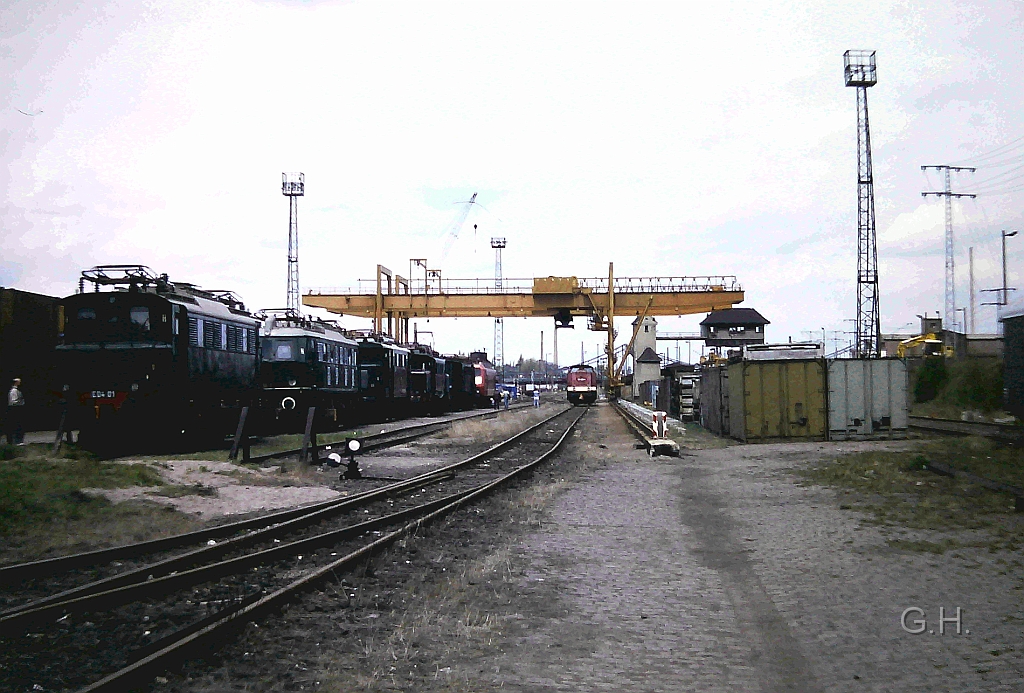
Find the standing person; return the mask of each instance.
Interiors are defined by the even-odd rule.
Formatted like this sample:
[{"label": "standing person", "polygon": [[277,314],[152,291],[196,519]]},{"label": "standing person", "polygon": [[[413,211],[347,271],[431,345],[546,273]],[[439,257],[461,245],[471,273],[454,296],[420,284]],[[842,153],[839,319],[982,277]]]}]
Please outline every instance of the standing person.
[{"label": "standing person", "polygon": [[509,409],[510,398],[511,398],[509,391],[505,390],[503,393],[503,399],[505,411]]},{"label": "standing person", "polygon": [[533,407],[540,407],[540,398],[539,389],[535,388],[533,392]]},{"label": "standing person", "polygon": [[7,400],[7,436],[8,444],[23,445],[24,435],[24,414],[25,400],[20,388],[21,381],[19,377],[12,380],[12,386],[8,393]]}]

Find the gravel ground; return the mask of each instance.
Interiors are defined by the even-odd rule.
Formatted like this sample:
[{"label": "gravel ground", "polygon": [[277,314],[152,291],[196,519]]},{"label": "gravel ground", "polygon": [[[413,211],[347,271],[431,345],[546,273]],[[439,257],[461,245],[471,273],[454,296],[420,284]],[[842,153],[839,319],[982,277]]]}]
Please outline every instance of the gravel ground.
[{"label": "gravel ground", "polygon": [[[961,549],[954,555],[924,554],[890,548],[885,529],[866,523],[866,515],[839,507],[849,498],[836,490],[804,485],[793,472],[836,452],[898,447],[907,443],[775,444],[692,450],[679,459],[645,457],[607,407],[597,407],[570,448],[529,486],[475,509],[475,527],[455,523],[379,558],[366,574],[353,577],[344,590],[325,591],[249,636],[231,665],[178,682],[178,690],[402,690],[843,691],[1020,691],[1022,581],[998,561],[1008,557],[981,549]],[[903,609],[916,606],[924,612],[928,630],[917,636],[899,626]],[[939,636],[938,609],[950,612],[961,607],[961,634],[951,625]]]}]

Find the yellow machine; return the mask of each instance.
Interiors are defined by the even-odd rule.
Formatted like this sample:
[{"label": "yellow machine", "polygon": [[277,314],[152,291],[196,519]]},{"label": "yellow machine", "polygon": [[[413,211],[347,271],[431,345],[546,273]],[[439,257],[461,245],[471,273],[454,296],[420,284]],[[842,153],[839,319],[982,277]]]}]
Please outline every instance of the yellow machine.
[{"label": "yellow machine", "polygon": [[952,348],[944,348],[942,340],[938,339],[934,333],[920,335],[901,341],[897,347],[897,357],[902,358],[906,357],[906,352],[911,349],[919,345],[924,345],[924,351],[923,355],[927,356],[932,355],[939,355],[952,356],[953,352]]}]

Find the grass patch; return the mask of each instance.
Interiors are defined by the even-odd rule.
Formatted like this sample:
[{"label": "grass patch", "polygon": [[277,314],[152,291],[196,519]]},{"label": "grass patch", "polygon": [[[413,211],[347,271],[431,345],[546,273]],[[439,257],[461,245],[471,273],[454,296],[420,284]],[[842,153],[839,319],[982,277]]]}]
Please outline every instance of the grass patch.
[{"label": "grass patch", "polygon": [[[915,451],[875,451],[844,454],[825,460],[814,467],[799,472],[807,482],[845,489],[847,493],[842,508],[856,509],[868,513],[872,522],[882,526],[941,531],[977,530],[989,539],[970,541],[971,545],[1016,549],[1024,542],[1024,517],[1014,513],[1012,495],[995,492],[960,478],[950,478],[924,470],[923,465],[929,461],[942,462],[977,475],[1015,485],[1024,485],[1024,451],[980,438],[943,438],[921,442]],[[945,540],[937,542],[892,539],[890,545],[908,550],[940,553],[956,547],[957,543]]]},{"label": "grass patch", "polygon": [[165,485],[154,491],[148,492],[148,495],[154,495],[171,498],[177,498],[196,495],[196,496],[213,497],[217,496],[218,492],[216,488],[199,483],[188,485]]},{"label": "grass patch", "polygon": [[[476,417],[455,422],[445,430],[439,431],[436,437],[451,439],[471,439],[478,442],[497,442],[525,429],[543,419],[550,417],[555,413],[553,409],[547,407],[522,409],[517,411],[501,412],[498,416],[491,418]],[[551,423],[553,428],[563,425],[560,421]]]},{"label": "grass patch", "polygon": [[912,552],[941,554],[951,549],[959,548],[962,544],[952,539],[946,538],[939,542],[935,542],[924,540],[916,540],[894,539],[887,541],[891,547]]},{"label": "grass patch", "polygon": [[112,504],[104,498],[82,492],[87,488],[117,488],[137,486],[161,487],[164,483],[157,470],[146,464],[126,464],[99,460],[89,454],[69,446],[60,456],[54,456],[45,445],[30,445],[3,452],[7,458],[0,461],[0,535],[3,539],[0,562],[14,562],[142,540],[195,528],[198,523],[172,510],[147,502]]},{"label": "grass patch", "polygon": [[6,535],[32,523],[77,519],[101,501],[81,492],[85,488],[115,488],[135,486],[157,486],[163,483],[159,474],[147,465],[104,462],[72,450],[65,456],[55,457],[43,446],[24,446],[16,457],[0,462],[0,535]]}]

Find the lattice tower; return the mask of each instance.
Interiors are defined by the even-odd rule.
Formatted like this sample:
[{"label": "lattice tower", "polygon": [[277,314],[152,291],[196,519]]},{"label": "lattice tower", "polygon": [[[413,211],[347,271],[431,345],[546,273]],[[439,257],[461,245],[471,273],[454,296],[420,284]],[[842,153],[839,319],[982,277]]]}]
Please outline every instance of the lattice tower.
[{"label": "lattice tower", "polygon": [[[494,364],[499,373],[499,377],[504,381],[503,336],[503,319],[499,317],[495,319],[494,332]],[[491,246],[495,251],[495,287],[499,292],[502,288],[502,251],[506,246],[506,238],[491,238]]]},{"label": "lattice tower", "polygon": [[297,216],[298,206],[296,198],[304,195],[304,173],[282,173],[282,193],[289,198],[289,232],[288,255],[287,304],[288,311],[300,312],[300,299],[298,253],[298,225]]},{"label": "lattice tower", "polygon": [[855,356],[859,358],[879,358],[881,345],[877,253],[873,177],[868,110],[867,88],[876,85],[875,51],[850,50],[844,53],[844,69],[846,86],[856,88],[858,125],[857,129],[858,151],[858,235],[856,339]]},{"label": "lattice tower", "polygon": [[944,177],[944,191],[922,191],[922,197],[934,196],[943,197],[945,201],[945,265],[944,310],[943,323],[946,329],[954,330],[957,324],[956,315],[955,280],[955,243],[953,227],[953,220],[952,199],[960,197],[974,198],[975,194],[952,193],[951,188],[951,171],[965,171],[974,172],[975,168],[944,165],[928,165],[920,167],[923,171],[934,169],[942,173]]}]

